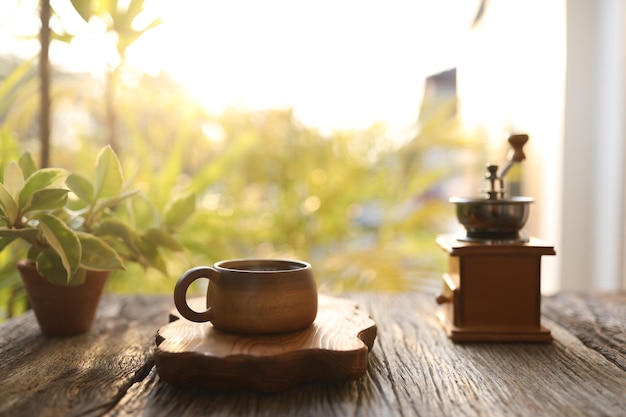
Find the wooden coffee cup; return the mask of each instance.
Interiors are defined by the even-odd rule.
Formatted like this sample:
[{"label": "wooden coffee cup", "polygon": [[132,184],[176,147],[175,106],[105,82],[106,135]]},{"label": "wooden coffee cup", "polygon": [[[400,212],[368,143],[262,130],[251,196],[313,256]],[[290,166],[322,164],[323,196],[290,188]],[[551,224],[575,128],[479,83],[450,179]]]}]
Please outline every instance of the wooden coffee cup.
[{"label": "wooden coffee cup", "polygon": [[[301,261],[276,259],[236,259],[217,262],[213,267],[201,266],[190,269],[179,278],[174,291],[174,299],[176,307],[182,316],[190,321],[199,322],[210,321],[216,329],[231,332],[249,334],[281,333],[303,329],[312,324],[317,314],[317,288],[310,264]],[[192,282],[201,278],[210,279],[206,299],[207,310],[199,312],[192,310],[187,303],[187,291]]]}]

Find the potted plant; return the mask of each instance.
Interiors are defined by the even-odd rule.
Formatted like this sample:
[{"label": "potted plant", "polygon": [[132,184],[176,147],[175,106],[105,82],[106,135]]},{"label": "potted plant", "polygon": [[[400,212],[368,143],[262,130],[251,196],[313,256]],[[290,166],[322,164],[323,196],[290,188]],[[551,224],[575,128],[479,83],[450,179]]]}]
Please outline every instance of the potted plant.
[{"label": "potted plant", "polygon": [[122,214],[131,197],[138,195],[138,190],[128,190],[118,157],[110,147],[104,147],[97,156],[94,177],[88,178],[61,168],[37,168],[30,154],[26,153],[6,166],[3,180],[0,184],[0,252],[17,240],[26,242],[28,250],[25,258],[17,263],[28,298],[43,333],[53,336],[64,336],[82,333],[90,330],[104,284],[111,270],[124,269],[124,261],[137,262],[146,267],[155,267],[165,272],[165,265],[159,249],[181,250],[181,246],[172,234],[195,210],[195,197],[189,193],[174,200],[165,208],[160,225],[141,233]]}]

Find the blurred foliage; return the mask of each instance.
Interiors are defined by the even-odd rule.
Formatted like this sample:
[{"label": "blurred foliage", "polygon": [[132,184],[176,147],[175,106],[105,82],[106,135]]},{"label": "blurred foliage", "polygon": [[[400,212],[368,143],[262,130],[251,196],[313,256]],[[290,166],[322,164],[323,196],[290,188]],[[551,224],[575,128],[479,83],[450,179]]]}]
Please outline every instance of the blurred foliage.
[{"label": "blurred foliage", "polygon": [[[119,151],[120,143],[118,116],[118,105],[117,98],[120,93],[121,75],[125,63],[127,49],[148,31],[160,25],[163,21],[159,17],[153,18],[148,22],[144,22],[144,0],[130,0],[122,2],[115,0],[71,0],[71,4],[74,10],[87,26],[97,20],[100,24],[98,29],[104,34],[113,35],[106,37],[113,42],[119,58],[117,63],[108,66],[106,74],[105,87],[103,94],[103,106],[107,123],[105,127],[108,135],[108,143],[115,151]],[[75,35],[67,30],[63,25],[64,21],[51,4],[56,23],[59,24],[57,30],[53,29],[53,39],[67,43],[71,43]]]},{"label": "blurred foliage", "polygon": [[[219,115],[208,114],[191,95],[166,74],[151,76],[123,69],[125,82],[117,101],[120,126],[121,148],[118,152],[125,172],[151,203],[135,204],[133,214],[139,225],[155,210],[161,211],[174,193],[192,191],[199,197],[196,214],[177,232],[185,250],[166,259],[171,276],[129,265],[128,270],[114,273],[108,283],[108,291],[139,293],[170,293],[179,274],[189,267],[237,257],[282,257],[297,258],[312,262],[321,291],[377,290],[394,291],[437,285],[446,260],[435,243],[435,235],[448,230],[454,214],[447,201],[446,183],[458,173],[457,162],[477,145],[476,138],[461,135],[456,119],[450,117],[450,102],[442,104],[420,125],[413,139],[400,143],[387,136],[383,126],[375,125],[368,129],[324,134],[299,122],[290,109],[255,111],[228,110]],[[56,73],[53,83],[54,116],[51,165],[88,173],[95,154],[106,142],[106,110],[102,107],[103,82],[85,76]],[[24,149],[37,153],[36,133],[37,129],[36,107],[31,108],[29,64],[15,67],[0,80],[0,103],[11,105],[0,106],[0,171]],[[12,267],[21,255],[16,251],[11,254],[0,254],[0,310],[0,317],[6,315],[8,299],[23,308],[19,280]]]}]

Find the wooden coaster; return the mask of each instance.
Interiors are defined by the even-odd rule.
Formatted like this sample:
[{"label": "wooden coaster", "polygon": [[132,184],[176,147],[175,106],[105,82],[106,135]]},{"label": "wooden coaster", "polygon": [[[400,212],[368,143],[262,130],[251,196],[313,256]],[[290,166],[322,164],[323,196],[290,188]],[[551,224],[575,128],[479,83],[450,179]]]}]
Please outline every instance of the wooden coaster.
[{"label": "wooden coaster", "polygon": [[[180,317],[176,310],[172,310],[170,320],[176,320],[159,329],[156,338],[155,364],[160,377],[169,383],[198,385],[215,391],[228,391],[238,389],[252,389],[260,391],[281,391],[303,383],[359,379],[367,370],[369,349],[371,350],[377,334],[377,327],[373,320],[352,301],[328,296],[320,295],[318,302],[318,313],[313,325],[303,330],[289,333],[251,336],[224,332],[216,329],[209,323],[194,323]],[[190,306],[198,311],[204,308],[204,297],[189,300]]]}]

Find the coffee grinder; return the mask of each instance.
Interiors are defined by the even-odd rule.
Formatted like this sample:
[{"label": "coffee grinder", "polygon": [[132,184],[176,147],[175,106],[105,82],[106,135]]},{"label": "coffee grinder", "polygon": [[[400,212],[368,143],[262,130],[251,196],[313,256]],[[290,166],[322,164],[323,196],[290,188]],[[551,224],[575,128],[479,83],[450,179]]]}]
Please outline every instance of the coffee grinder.
[{"label": "coffee grinder", "polygon": [[556,255],[554,247],[521,231],[527,220],[532,198],[520,196],[507,197],[504,185],[504,178],[513,165],[525,159],[523,148],[529,137],[524,134],[509,135],[508,141],[513,148],[508,162],[498,174],[498,165],[487,165],[486,181],[489,187],[481,197],[469,198],[453,197],[449,200],[455,207],[457,219],[466,230],[458,235],[439,235],[436,243],[449,255],[449,270],[443,276],[443,291],[436,299],[439,306],[438,316],[450,339],[455,342],[551,342],[552,338],[550,331],[541,325],[541,295],[540,290],[541,256],[546,255]]}]

